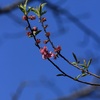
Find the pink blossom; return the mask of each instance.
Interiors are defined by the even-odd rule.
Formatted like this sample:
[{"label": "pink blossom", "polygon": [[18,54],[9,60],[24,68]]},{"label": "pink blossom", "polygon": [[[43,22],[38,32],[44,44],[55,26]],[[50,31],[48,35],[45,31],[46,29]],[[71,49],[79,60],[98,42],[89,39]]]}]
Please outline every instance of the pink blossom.
[{"label": "pink blossom", "polygon": [[42,58],[45,59],[53,57],[53,53],[50,51],[51,52],[48,51],[46,46],[44,46],[44,47],[40,49],[40,53],[42,54]]}]

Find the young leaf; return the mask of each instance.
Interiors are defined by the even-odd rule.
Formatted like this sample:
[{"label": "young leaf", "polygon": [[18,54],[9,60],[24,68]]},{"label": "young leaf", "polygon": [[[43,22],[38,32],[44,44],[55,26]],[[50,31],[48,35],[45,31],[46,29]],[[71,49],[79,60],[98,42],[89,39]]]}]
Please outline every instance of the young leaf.
[{"label": "young leaf", "polygon": [[88,62],[87,67],[89,67],[92,61],[92,60],[91,58]]},{"label": "young leaf", "polygon": [[58,74],[55,76],[64,76],[64,74]]},{"label": "young leaf", "polygon": [[43,30],[39,30],[37,31],[33,31],[33,33],[35,36],[41,32]]},{"label": "young leaf", "polygon": [[21,3],[18,7],[22,9],[24,9],[23,5]]},{"label": "young leaf", "polygon": [[88,74],[86,73],[82,73],[82,77],[86,76]]},{"label": "young leaf", "polygon": [[82,64],[77,64],[82,67],[83,67],[84,70],[88,70],[88,67],[86,65]]},{"label": "young leaf", "polygon": [[27,10],[26,9],[28,8],[26,8],[28,0],[26,0],[23,7],[24,7],[25,13],[23,14],[27,15]]},{"label": "young leaf", "polygon": [[28,0],[26,0],[24,4],[25,5],[20,4],[19,7],[22,12],[26,15],[27,15],[27,11],[26,8]]},{"label": "young leaf", "polygon": [[28,7],[27,13],[29,13],[32,9],[32,7]]},{"label": "young leaf", "polygon": [[48,11],[43,11],[41,14],[41,16],[47,12]]},{"label": "young leaf", "polygon": [[72,54],[76,62],[78,62],[76,55],[73,53]]},{"label": "young leaf", "polygon": [[88,66],[86,64],[86,60],[83,60],[85,66]]},{"label": "young leaf", "polygon": [[38,9],[39,15],[39,17],[43,15],[43,10],[42,12],[43,7],[47,4],[45,3],[42,4],[41,3]]},{"label": "young leaf", "polygon": [[73,65],[77,65],[77,63],[76,62],[72,62]]},{"label": "young leaf", "polygon": [[41,15],[41,11],[42,12],[41,6],[40,5],[37,9],[38,13],[38,17],[42,16]]},{"label": "young leaf", "polygon": [[25,13],[25,10],[22,4],[21,4],[18,6],[20,10],[24,13]]},{"label": "young leaf", "polygon": [[80,74],[76,77],[75,78],[77,81],[81,76],[81,74]]},{"label": "young leaf", "polygon": [[45,3],[41,4],[40,3],[39,7],[33,8],[34,7],[29,7],[28,12],[31,11],[32,11],[39,17],[46,13],[46,11],[44,11],[42,12],[43,7],[47,4]]},{"label": "young leaf", "polygon": [[39,6],[41,6],[41,9],[43,9],[43,7],[48,3],[43,3]]},{"label": "young leaf", "polygon": [[28,0],[26,0],[24,4],[24,8],[26,9],[27,4]]},{"label": "young leaf", "polygon": [[38,10],[32,7],[30,7],[28,8],[32,11],[38,16]]},{"label": "young leaf", "polygon": [[37,8],[37,14],[38,12],[37,16],[40,17],[41,13],[40,15],[40,10],[41,9]]}]

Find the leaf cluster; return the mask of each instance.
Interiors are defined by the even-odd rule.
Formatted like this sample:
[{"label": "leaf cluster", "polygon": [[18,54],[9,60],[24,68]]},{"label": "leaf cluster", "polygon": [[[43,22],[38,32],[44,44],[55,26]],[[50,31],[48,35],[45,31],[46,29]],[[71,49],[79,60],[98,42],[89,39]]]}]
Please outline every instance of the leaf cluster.
[{"label": "leaf cluster", "polygon": [[24,4],[20,4],[19,7],[19,8],[24,14],[25,15],[29,15],[27,14],[31,11],[35,13],[39,18],[44,14],[48,11],[43,11],[43,9],[46,4],[47,3],[43,3],[39,5],[40,6],[35,8],[33,7],[28,7],[28,10],[27,8],[27,4],[28,0],[26,0]]},{"label": "leaf cluster", "polygon": [[73,56],[75,60],[76,61],[71,63],[75,66],[83,67],[82,68],[84,69],[80,72],[82,73],[78,75],[75,79],[80,79],[78,78],[83,77],[89,74],[85,73],[87,72],[90,65],[92,61],[92,59],[90,59],[87,63],[85,59],[84,59],[82,64],[80,64],[80,61],[79,61],[74,53],[72,53]]}]

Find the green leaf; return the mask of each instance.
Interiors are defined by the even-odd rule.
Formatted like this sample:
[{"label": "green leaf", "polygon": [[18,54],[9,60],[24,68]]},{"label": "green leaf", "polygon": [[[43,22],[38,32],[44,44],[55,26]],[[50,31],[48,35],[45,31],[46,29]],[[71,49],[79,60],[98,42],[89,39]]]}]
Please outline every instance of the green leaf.
[{"label": "green leaf", "polygon": [[27,15],[27,8],[26,8],[28,0],[26,0],[24,6],[25,11],[25,15]]},{"label": "green leaf", "polygon": [[40,3],[39,10],[39,17],[43,15],[45,12],[46,14],[46,11],[42,11],[44,6],[48,3],[42,3],[41,5]]},{"label": "green leaf", "polygon": [[28,11],[28,14],[31,10],[32,12],[33,7],[28,7],[27,13]]},{"label": "green leaf", "polygon": [[77,65],[77,62],[72,62],[73,65]]},{"label": "green leaf", "polygon": [[28,0],[26,0],[24,4],[24,8],[26,9],[27,4]]},{"label": "green leaf", "polygon": [[38,9],[39,15],[40,18],[42,11],[42,9],[41,4]]},{"label": "green leaf", "polygon": [[88,62],[87,67],[89,67],[92,61],[92,60],[91,58]]},{"label": "green leaf", "polygon": [[77,65],[84,67],[82,68],[87,68],[87,66],[83,64],[79,64]]},{"label": "green leaf", "polygon": [[40,6],[39,7],[38,9],[37,7],[38,17],[42,16],[41,15],[41,12],[42,10]]},{"label": "green leaf", "polygon": [[83,77],[87,75],[87,73],[83,73],[82,76]]},{"label": "green leaf", "polygon": [[43,9],[43,7],[48,3],[43,3],[39,6],[41,6],[41,9]]},{"label": "green leaf", "polygon": [[32,7],[28,7],[27,13],[29,13],[31,11]]},{"label": "green leaf", "polygon": [[22,12],[26,15],[27,15],[27,11],[26,8],[28,0],[26,0],[24,4],[25,5],[20,4],[19,7]]},{"label": "green leaf", "polygon": [[85,66],[87,66],[86,61],[87,60],[83,60]]},{"label": "green leaf", "polygon": [[72,54],[76,62],[78,62],[76,55],[73,53]]},{"label": "green leaf", "polygon": [[43,11],[41,14],[41,16],[45,14],[47,11]]},{"label": "green leaf", "polygon": [[24,9],[23,5],[21,4],[18,5],[19,8]]},{"label": "green leaf", "polygon": [[75,78],[77,81],[81,76],[81,74],[80,74],[76,77]]},{"label": "green leaf", "polygon": [[40,3],[38,10],[39,13],[38,14],[39,17],[43,15],[45,12],[42,11],[44,6],[47,4],[45,3],[41,4]]},{"label": "green leaf", "polygon": [[34,7],[29,7],[28,12],[31,11],[32,11],[39,17],[46,13],[46,11],[44,11],[42,12],[43,7],[47,4],[45,3],[41,4],[40,3],[39,7],[33,8]]},{"label": "green leaf", "polygon": [[39,34],[42,30],[37,30],[39,31],[33,31],[33,33],[35,36]]},{"label": "green leaf", "polygon": [[19,6],[18,6],[20,10],[24,13],[25,13],[25,10],[23,6],[22,5],[21,3]]},{"label": "green leaf", "polygon": [[58,74],[55,76],[64,76],[64,74]]},{"label": "green leaf", "polygon": [[32,7],[30,7],[28,8],[32,11],[38,16],[38,10]]}]

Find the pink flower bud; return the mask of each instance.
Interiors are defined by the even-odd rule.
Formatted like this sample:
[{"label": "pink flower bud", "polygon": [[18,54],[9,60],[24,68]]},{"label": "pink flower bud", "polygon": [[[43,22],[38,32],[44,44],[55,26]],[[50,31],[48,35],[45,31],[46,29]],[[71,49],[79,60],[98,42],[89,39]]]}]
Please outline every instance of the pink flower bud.
[{"label": "pink flower bud", "polygon": [[41,42],[40,39],[36,39],[36,43],[39,44]]},{"label": "pink flower bud", "polygon": [[45,34],[48,38],[50,36],[50,32],[48,32]]},{"label": "pink flower bud", "polygon": [[35,18],[37,17],[32,15],[28,17],[29,19],[33,20],[37,19]]},{"label": "pink flower bud", "polygon": [[33,27],[33,31],[37,31],[37,27]]},{"label": "pink flower bud", "polygon": [[27,36],[31,36],[31,32],[27,32]]},{"label": "pink flower bud", "polygon": [[44,40],[43,43],[46,44],[50,41],[48,40]]},{"label": "pink flower bud", "polygon": [[46,20],[46,18],[44,16],[41,20],[41,22],[45,22]]},{"label": "pink flower bud", "polygon": [[25,14],[22,18],[23,20],[27,20],[27,16]]},{"label": "pink flower bud", "polygon": [[46,29],[48,26],[49,25],[45,25],[44,28]]},{"label": "pink flower bud", "polygon": [[55,52],[60,52],[61,50],[61,46],[57,46],[55,49]]}]

